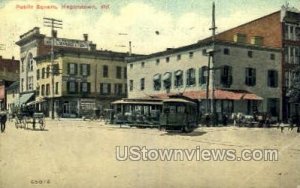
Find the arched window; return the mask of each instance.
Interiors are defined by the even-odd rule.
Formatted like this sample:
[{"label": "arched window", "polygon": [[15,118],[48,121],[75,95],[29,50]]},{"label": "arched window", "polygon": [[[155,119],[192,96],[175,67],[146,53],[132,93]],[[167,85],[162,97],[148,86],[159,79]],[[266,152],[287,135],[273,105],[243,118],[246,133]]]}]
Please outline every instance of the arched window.
[{"label": "arched window", "polygon": [[176,88],[181,87],[183,84],[183,71],[181,70],[177,70],[176,72],[175,70],[174,80],[174,84]]},{"label": "arched window", "polygon": [[153,87],[155,91],[159,91],[161,88],[161,74],[155,74],[153,77]]},{"label": "arched window", "polygon": [[171,87],[171,80],[172,74],[170,72],[166,72],[165,74],[164,72],[163,79],[163,83],[164,89],[170,89]]}]

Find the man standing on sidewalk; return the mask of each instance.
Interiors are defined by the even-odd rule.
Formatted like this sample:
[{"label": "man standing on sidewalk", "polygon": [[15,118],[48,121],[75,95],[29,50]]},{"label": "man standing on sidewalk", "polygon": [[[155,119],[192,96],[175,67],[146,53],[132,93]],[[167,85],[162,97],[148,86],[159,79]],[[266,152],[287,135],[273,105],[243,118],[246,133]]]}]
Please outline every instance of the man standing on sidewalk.
[{"label": "man standing on sidewalk", "polygon": [[6,123],[7,119],[7,113],[5,111],[1,111],[3,112],[0,112],[0,120],[1,128],[1,132],[2,134],[5,130]]}]

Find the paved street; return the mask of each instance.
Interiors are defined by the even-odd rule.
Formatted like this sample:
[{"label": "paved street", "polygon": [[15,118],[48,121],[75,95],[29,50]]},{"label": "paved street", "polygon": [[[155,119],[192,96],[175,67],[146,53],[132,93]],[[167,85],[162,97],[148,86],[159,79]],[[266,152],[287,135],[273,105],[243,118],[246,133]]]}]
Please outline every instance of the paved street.
[{"label": "paved street", "polygon": [[[48,120],[45,131],[39,131],[16,129],[13,123],[9,122],[5,133],[0,135],[0,188],[50,187],[71,188],[120,187],[224,187],[288,187],[297,188],[300,184],[300,134],[296,134],[296,128],[292,131],[285,129],[282,134],[278,128],[265,129],[253,128],[221,127],[217,128],[199,128],[195,132],[187,134],[161,132],[156,129],[142,129],[105,125],[101,122],[75,121],[66,120],[54,121]],[[192,149],[198,146],[202,149],[236,149],[238,153],[243,149],[279,149],[278,161],[200,161],[194,160],[174,161],[117,161],[116,156],[116,146],[136,146],[161,149],[165,148],[174,149]]]}]

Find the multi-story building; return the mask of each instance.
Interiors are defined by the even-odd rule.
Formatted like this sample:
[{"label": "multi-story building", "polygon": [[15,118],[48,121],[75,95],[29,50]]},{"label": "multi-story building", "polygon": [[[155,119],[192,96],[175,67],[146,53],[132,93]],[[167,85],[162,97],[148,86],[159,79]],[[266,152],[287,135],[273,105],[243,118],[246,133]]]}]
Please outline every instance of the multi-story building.
[{"label": "multi-story building", "polygon": [[0,56],[0,109],[5,109],[7,104],[6,89],[11,84],[19,79],[19,61],[14,59],[14,57],[13,57],[10,59],[5,59]]},{"label": "multi-story building", "polygon": [[39,27],[34,27],[34,28],[20,36],[20,40],[15,43],[20,46],[20,59],[21,59],[19,68],[20,72],[20,101],[27,103],[26,99],[35,97],[35,91],[37,86],[36,73],[36,62],[34,58],[41,55],[50,54],[51,50],[52,36],[54,39],[54,50],[56,51],[60,49],[77,49],[81,51],[87,51],[93,48],[95,48],[95,44],[88,40],[88,35],[86,34],[83,35],[84,39],[82,40],[67,39],[63,38],[58,38],[56,32],[53,32],[51,37],[47,37],[46,35],[40,33]]},{"label": "multi-story building", "polygon": [[16,81],[10,85],[6,90],[6,97],[7,101],[6,108],[11,115],[13,113],[16,112],[16,107],[19,106],[19,81]]},{"label": "multi-story building", "polygon": [[282,83],[282,101],[283,105],[282,112],[283,118],[285,119],[298,111],[300,114],[300,104],[294,103],[289,103],[289,98],[287,94],[291,85],[293,79],[296,75],[293,71],[296,67],[300,67],[300,13],[297,9],[288,7],[286,6],[282,6],[281,10],[257,19],[234,28],[228,30],[218,34],[216,37],[219,40],[233,42],[235,41],[241,43],[259,45],[282,49],[282,57],[281,61],[282,69],[281,79]]},{"label": "multi-story building", "polygon": [[[263,103],[261,103],[261,110],[270,112],[274,115],[286,119],[295,113],[300,112],[298,103],[289,103],[289,99],[287,94],[293,78],[296,76],[293,71],[296,67],[300,67],[300,13],[296,9],[283,6],[281,10],[241,25],[220,33],[216,35],[217,47],[219,51],[225,50],[223,53],[230,53],[230,55],[224,56],[217,52],[214,56],[216,67],[227,63],[228,67],[224,70],[216,70],[216,88],[224,89],[221,83],[226,80],[224,75],[220,77],[221,72],[226,75],[233,74],[225,83],[231,83],[228,89],[243,90],[254,93],[263,98]],[[151,79],[163,79],[168,77],[172,82],[170,92],[174,92],[176,87],[177,92],[200,91],[206,88],[198,86],[192,82],[196,87],[191,87],[188,85],[184,85],[184,79],[180,83],[184,89],[178,89],[174,75],[194,74],[199,76],[192,79],[200,79],[199,82],[204,82],[205,78],[201,75],[201,71],[205,73],[205,68],[201,70],[196,70],[207,64],[207,56],[199,57],[199,52],[193,52],[192,50],[201,51],[202,46],[211,41],[211,36],[195,44],[149,55],[148,57],[141,60],[135,60],[128,66],[129,74],[129,97],[140,97],[160,93],[162,88],[164,88],[163,84],[159,85],[153,89],[152,82],[148,73],[153,71],[157,73],[156,77]],[[251,106],[258,102],[250,101],[244,110],[235,108],[235,111],[251,111]],[[195,54],[196,60],[186,59],[184,63],[180,63],[184,56],[195,56],[191,54]],[[186,74],[185,72],[192,67],[195,69]],[[173,69],[183,70],[175,73]],[[164,72],[171,72],[164,77]],[[248,53],[245,59],[244,53]],[[188,48],[191,52],[185,51]],[[171,62],[166,64],[161,62]],[[217,90],[216,95],[220,94]],[[188,55],[179,55],[183,53]],[[207,94],[203,94],[203,98]],[[190,82],[190,79],[185,82]]]},{"label": "multi-story building", "polygon": [[[269,112],[275,117],[280,117],[281,101],[281,52],[279,48],[272,48],[256,45],[241,44],[234,42],[215,41],[215,46],[214,61],[212,66],[215,71],[207,71],[208,63],[208,58],[207,53],[211,52],[212,46],[211,41],[202,41],[186,46],[167,50],[136,59],[128,64],[128,94],[130,98],[165,97],[169,94],[182,93],[186,96],[192,98],[202,101],[202,113],[206,112],[206,96],[208,90],[209,99],[213,97],[216,101],[216,111],[219,113],[225,113],[240,112],[250,114],[257,110],[263,112]],[[212,86],[214,83],[214,96],[212,93]],[[206,87],[209,80],[209,91]]]},{"label": "multi-story building", "polygon": [[[56,72],[54,72],[54,81],[53,94],[55,102],[55,114],[65,117],[78,117],[86,115],[86,113],[90,113],[95,109],[103,110],[110,107],[110,103],[115,100],[123,98],[127,96],[127,87],[126,83],[127,77],[126,63],[125,58],[129,55],[126,53],[120,53],[109,51],[99,51],[95,50],[89,51],[80,51],[72,49],[65,49],[55,53],[54,65]],[[35,59],[37,63],[36,72],[37,87],[36,98],[36,103],[41,103],[39,108],[47,114],[51,112],[52,84],[50,71],[51,63],[50,55],[46,55],[42,56],[39,56]]]}]

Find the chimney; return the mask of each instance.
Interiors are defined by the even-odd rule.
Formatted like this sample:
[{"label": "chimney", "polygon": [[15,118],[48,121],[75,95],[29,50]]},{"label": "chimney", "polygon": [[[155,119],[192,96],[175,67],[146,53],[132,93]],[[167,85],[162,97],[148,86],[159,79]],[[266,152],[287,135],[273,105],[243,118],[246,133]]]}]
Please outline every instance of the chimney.
[{"label": "chimney", "polygon": [[2,56],[0,56],[0,60],[2,60]]},{"label": "chimney", "polygon": [[14,55],[13,57],[12,55],[12,61],[16,60],[15,59]]},{"label": "chimney", "polygon": [[56,30],[52,30],[52,37],[57,38],[57,31]]},{"label": "chimney", "polygon": [[88,41],[88,34],[84,34],[83,33],[84,41]]}]

